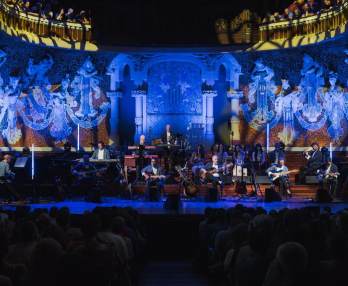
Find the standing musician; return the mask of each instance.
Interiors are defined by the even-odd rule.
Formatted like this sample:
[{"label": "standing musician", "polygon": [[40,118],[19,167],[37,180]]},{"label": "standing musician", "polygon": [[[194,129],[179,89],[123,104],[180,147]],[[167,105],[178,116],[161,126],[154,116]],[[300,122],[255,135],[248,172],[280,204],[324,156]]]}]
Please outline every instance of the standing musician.
[{"label": "standing musician", "polygon": [[252,166],[256,173],[260,174],[260,173],[263,168],[263,170],[265,169],[266,161],[266,153],[267,152],[263,151],[261,144],[260,145],[259,143],[255,145],[255,148],[253,152],[252,153],[251,159],[252,163]]},{"label": "standing musician", "polygon": [[[146,192],[145,196],[147,200],[155,201],[159,201],[163,189],[165,176],[163,171],[161,167],[157,162],[158,161],[154,158],[151,159],[151,164],[147,166],[141,171],[142,175],[145,179],[146,183]],[[153,189],[156,192],[152,192]]]},{"label": "standing musician", "polygon": [[168,145],[164,149],[163,155],[165,167],[166,170],[173,171],[174,169],[175,149],[169,146],[175,144],[176,139],[174,134],[172,131],[171,126],[172,125],[168,124],[165,126],[165,130],[161,138],[162,143]]},{"label": "standing musician", "polygon": [[145,135],[142,134],[139,139],[139,143],[138,148],[136,153],[138,156],[138,158],[136,160],[136,178],[138,181],[141,177],[141,172],[144,167],[145,163],[145,151],[146,147],[145,140]]},{"label": "standing musician", "polygon": [[279,193],[283,196],[287,197],[291,197],[290,184],[288,174],[290,173],[286,165],[284,160],[280,160],[278,164],[272,164],[272,166],[267,169],[266,172],[270,179],[272,184],[272,187],[278,186],[279,188]]},{"label": "standing musician", "polygon": [[233,157],[229,156],[227,156],[224,161],[223,166],[223,172],[224,176],[228,176],[232,177],[233,175],[233,167],[234,169]]},{"label": "standing musician", "polygon": [[340,174],[338,171],[338,167],[333,163],[331,159],[328,159],[328,160],[324,167],[318,170],[318,180],[320,184],[321,184],[323,189],[327,190],[331,197],[334,198],[338,195],[336,194],[338,182],[338,178]]},{"label": "standing musician", "polygon": [[4,155],[3,159],[0,163],[0,186],[1,186],[5,189],[8,194],[16,200],[20,199],[20,196],[16,191],[13,185],[12,181],[15,177],[15,173],[10,170],[10,164],[12,159],[11,155],[7,154],[5,155]]},{"label": "standing musician", "polygon": [[198,178],[199,176],[199,170],[205,166],[205,153],[204,146],[200,144],[198,146],[197,144],[196,150],[192,152],[190,160],[190,163],[192,167],[192,173],[194,178]]},{"label": "standing musician", "polygon": [[165,132],[163,133],[161,138],[162,142],[162,143],[167,144],[173,144],[175,140],[175,137],[173,133],[172,132],[170,123],[169,125],[168,123],[165,127]]},{"label": "standing musician", "polygon": [[109,150],[106,149],[105,146],[104,142],[100,141],[98,143],[98,147],[94,152],[91,158],[91,159],[98,160],[106,160],[110,159],[110,154]]},{"label": "standing musician", "polygon": [[234,150],[234,162],[236,166],[244,166],[245,162],[245,156],[246,156],[244,151],[241,145],[240,144],[236,144]]},{"label": "standing musician", "polygon": [[285,147],[283,143],[282,142],[279,142],[275,143],[275,149],[271,152],[269,154],[269,158],[270,164],[279,164],[280,159],[281,160],[285,160],[285,154],[284,147]]},{"label": "standing musician", "polygon": [[305,184],[305,176],[310,175],[315,175],[317,174],[317,170],[321,168],[323,164],[323,160],[321,151],[319,146],[318,143],[312,143],[311,145],[311,149],[304,152],[304,155],[307,160],[307,166],[306,166],[301,170],[300,177],[300,181]]}]

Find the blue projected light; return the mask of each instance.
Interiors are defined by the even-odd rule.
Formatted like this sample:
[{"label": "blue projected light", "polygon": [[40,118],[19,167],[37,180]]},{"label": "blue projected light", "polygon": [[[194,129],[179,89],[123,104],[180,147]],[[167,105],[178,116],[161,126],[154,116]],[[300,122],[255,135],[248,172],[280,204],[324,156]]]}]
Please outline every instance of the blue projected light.
[{"label": "blue projected light", "polygon": [[[0,133],[3,145],[22,146],[34,142],[36,148],[72,140],[77,149],[82,148],[84,144],[102,139],[114,142],[120,134],[127,134],[123,142],[131,143],[144,134],[148,140],[159,138],[166,124],[171,124],[175,133],[181,133],[194,143],[212,144],[220,126],[231,118],[234,139],[243,143],[253,143],[257,135],[265,145],[267,128],[269,144],[279,139],[288,145],[301,146],[315,131],[317,137],[334,146],[348,145],[348,94],[346,86],[348,70],[347,49],[347,35],[336,40],[306,47],[265,52],[244,53],[222,52],[212,49],[199,52],[176,51],[147,53],[140,51],[136,53],[98,52],[93,54],[61,49],[50,49],[15,41],[1,33],[0,40],[4,44],[0,50]],[[218,139],[229,143],[229,129]],[[134,117],[127,112],[133,110]],[[224,72],[221,79],[221,68]]]}]

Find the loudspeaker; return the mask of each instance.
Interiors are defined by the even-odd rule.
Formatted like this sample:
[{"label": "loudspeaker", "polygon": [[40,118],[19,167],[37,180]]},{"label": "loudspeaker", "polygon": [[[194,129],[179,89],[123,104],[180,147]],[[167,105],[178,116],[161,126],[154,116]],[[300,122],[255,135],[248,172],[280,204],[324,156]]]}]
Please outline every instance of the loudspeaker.
[{"label": "loudspeaker", "polygon": [[265,190],[265,196],[264,201],[267,202],[281,201],[282,199],[281,200],[281,195],[276,191],[272,188],[268,188],[266,189]]},{"label": "loudspeaker", "polygon": [[169,194],[167,197],[166,201],[164,203],[164,208],[168,210],[179,210],[179,209],[181,206],[181,202],[180,195],[178,194]]},{"label": "loudspeaker", "polygon": [[324,189],[321,188],[317,190],[316,197],[316,201],[322,203],[328,203],[332,201],[333,200],[328,191]]}]

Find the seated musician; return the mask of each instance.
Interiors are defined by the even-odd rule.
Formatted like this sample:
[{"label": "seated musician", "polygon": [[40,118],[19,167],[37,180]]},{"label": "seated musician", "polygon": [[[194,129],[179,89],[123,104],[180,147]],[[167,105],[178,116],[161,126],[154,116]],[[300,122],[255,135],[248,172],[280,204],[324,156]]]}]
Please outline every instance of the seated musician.
[{"label": "seated musician", "polygon": [[105,148],[105,144],[101,141],[98,142],[98,147],[94,152],[91,158],[91,159],[98,160],[106,160],[110,159],[110,151]]},{"label": "seated musician", "polygon": [[288,175],[289,171],[285,164],[285,161],[281,159],[280,161],[279,159],[279,164],[272,164],[266,171],[266,172],[270,179],[273,187],[278,186],[279,190],[279,193],[283,196],[287,197],[291,197],[290,184]]},{"label": "seated musician", "polygon": [[337,190],[338,181],[338,177],[340,174],[338,171],[338,167],[333,163],[331,159],[328,159],[327,163],[321,168],[317,171],[318,175],[317,177],[319,182],[322,186],[322,188],[328,191],[332,198],[338,197],[337,196],[336,192]]},{"label": "seated musician", "polygon": [[318,143],[312,143],[311,145],[311,149],[304,152],[305,157],[307,160],[307,165],[301,169],[300,175],[300,179],[301,183],[305,183],[305,178],[306,176],[315,175],[317,174],[317,170],[321,168],[323,164],[323,161],[322,154],[319,147]]},{"label": "seated musician", "polygon": [[0,186],[2,186],[2,189],[6,191],[7,195],[10,197],[10,201],[13,197],[16,200],[20,199],[20,196],[16,191],[12,182],[15,176],[15,173],[11,171],[10,166],[11,161],[12,159],[11,155],[7,154],[5,155],[4,155],[3,159],[0,163]]},{"label": "seated musician", "polygon": [[213,155],[211,161],[206,164],[205,167],[200,170],[200,175],[201,183],[212,183],[216,188],[218,185],[222,186],[223,182],[220,174],[223,169],[223,165],[219,164],[219,160],[217,155]]},{"label": "seated musician", "polygon": [[[151,159],[151,164],[145,167],[141,172],[146,182],[146,192],[145,196],[147,200],[156,201],[160,200],[160,196],[162,192],[165,177],[162,169],[157,162],[158,161],[154,158]],[[153,189],[156,192],[152,192]]]}]

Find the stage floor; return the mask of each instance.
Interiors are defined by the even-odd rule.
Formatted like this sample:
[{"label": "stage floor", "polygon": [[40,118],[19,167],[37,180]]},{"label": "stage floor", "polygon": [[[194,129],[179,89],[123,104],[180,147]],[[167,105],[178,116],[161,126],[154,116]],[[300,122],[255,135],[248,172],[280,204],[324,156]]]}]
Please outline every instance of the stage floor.
[{"label": "stage floor", "polygon": [[82,199],[64,200],[66,201],[59,202],[49,201],[51,202],[30,203],[0,204],[1,209],[6,210],[14,210],[19,206],[28,206],[32,210],[40,208],[49,209],[52,207],[68,207],[73,214],[82,214],[87,211],[91,211],[96,207],[131,207],[135,209],[140,213],[146,215],[169,215],[173,214],[180,215],[202,215],[207,207],[216,208],[229,208],[234,206],[237,204],[242,204],[247,207],[261,207],[268,211],[273,210],[279,210],[285,208],[291,208],[289,209],[308,207],[320,207],[321,209],[325,207],[330,207],[333,212],[337,212],[348,208],[348,202],[316,203],[311,200],[295,199],[279,202],[267,202],[259,201],[255,198],[228,198],[215,202],[208,202],[192,200],[182,200],[181,206],[178,211],[166,210],[164,207],[164,202],[149,202],[142,200],[126,200],[107,197],[103,197],[101,203],[87,202]]}]

